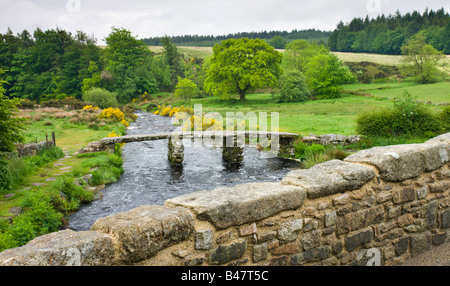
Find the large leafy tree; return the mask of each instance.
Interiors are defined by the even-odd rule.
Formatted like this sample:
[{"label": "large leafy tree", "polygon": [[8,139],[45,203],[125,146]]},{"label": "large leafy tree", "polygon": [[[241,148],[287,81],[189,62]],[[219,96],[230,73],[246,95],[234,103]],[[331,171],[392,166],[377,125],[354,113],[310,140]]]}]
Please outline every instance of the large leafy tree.
[{"label": "large leafy tree", "polygon": [[309,42],[305,40],[297,40],[288,45],[284,56],[283,67],[287,70],[294,69],[303,73],[306,77],[308,86],[311,90],[313,95],[319,98],[335,98],[340,96],[341,88],[342,84],[352,81],[353,76],[348,67],[344,66],[341,61],[324,46],[316,43]]},{"label": "large leafy tree", "polygon": [[136,96],[145,92],[155,92],[157,89],[157,84],[151,69],[152,57],[152,53],[144,42],[135,38],[129,30],[113,28],[111,33],[105,39],[108,46],[105,51],[106,67],[107,71],[111,74],[113,79],[109,88],[119,93],[119,101],[124,102],[129,101]]},{"label": "large leafy tree", "polygon": [[340,96],[342,89],[341,85],[350,81],[354,78],[348,67],[343,65],[335,55],[330,53],[328,54],[318,54],[309,61],[305,68],[305,74],[307,78],[308,85],[311,89],[316,97],[321,99],[332,98],[336,98]]},{"label": "large leafy tree", "polygon": [[439,69],[439,66],[444,65],[443,60],[445,56],[442,52],[438,51],[432,46],[426,43],[426,37],[420,33],[409,39],[406,44],[402,46],[402,64],[401,68],[404,74],[414,76],[418,82],[425,84],[435,82],[442,74]]},{"label": "large leafy tree", "polygon": [[272,47],[267,44],[264,40],[256,39],[240,38],[242,39],[230,39],[214,46],[207,79],[205,81],[205,90],[214,95],[219,95],[224,98],[228,98],[234,94],[238,94],[241,101],[245,100],[246,94],[258,88],[272,87],[276,86],[281,70],[282,55]]}]

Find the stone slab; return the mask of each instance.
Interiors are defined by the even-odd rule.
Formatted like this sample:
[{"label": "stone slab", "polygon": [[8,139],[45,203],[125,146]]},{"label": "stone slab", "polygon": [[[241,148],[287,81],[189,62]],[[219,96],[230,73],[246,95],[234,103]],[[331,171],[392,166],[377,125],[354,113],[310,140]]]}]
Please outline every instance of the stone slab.
[{"label": "stone slab", "polygon": [[223,187],[208,191],[201,191],[189,194],[165,201],[165,206],[182,206],[190,209],[196,214],[198,219],[212,222],[217,228],[226,228],[256,221],[276,214],[282,211],[296,209],[303,205],[306,195],[306,191],[300,187],[282,185],[278,183],[252,183],[248,184],[244,184],[233,187]]},{"label": "stone slab", "polygon": [[93,230],[111,235],[116,239],[119,245],[120,256],[120,260],[126,263],[140,261],[149,258],[154,255],[159,251],[176,243],[185,240],[193,233],[194,227],[194,220],[192,214],[186,208],[170,208],[159,206],[142,206],[126,212],[121,213],[98,219],[91,228]]},{"label": "stone slab", "polygon": [[432,142],[421,144],[407,144],[390,146],[376,147],[358,152],[347,157],[344,161],[348,162],[372,165],[378,169],[381,179],[391,182],[397,182],[416,177],[426,171],[432,171],[437,169],[449,162],[450,145],[443,142],[430,141]]},{"label": "stone slab", "polygon": [[301,187],[307,190],[308,198],[315,198],[322,197],[338,193],[357,189],[364,185],[367,182],[374,178],[375,174],[375,170],[371,167],[349,163],[338,160],[334,160],[316,165],[309,169],[303,169],[291,171],[282,181],[282,184],[287,185],[292,185]]},{"label": "stone slab", "polygon": [[0,253],[0,266],[110,266],[115,264],[115,250],[112,238],[105,234],[93,231],[75,232],[71,230],[62,231],[44,235],[34,239],[24,246],[6,250]]}]

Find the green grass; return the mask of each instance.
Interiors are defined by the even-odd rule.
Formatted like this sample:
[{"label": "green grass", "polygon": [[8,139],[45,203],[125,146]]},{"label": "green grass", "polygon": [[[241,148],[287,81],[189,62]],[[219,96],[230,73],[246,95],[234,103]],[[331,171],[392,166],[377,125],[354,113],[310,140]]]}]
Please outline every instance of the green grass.
[{"label": "green grass", "polygon": [[353,84],[344,86],[345,91],[356,92],[363,94],[369,94],[376,97],[390,99],[398,98],[402,96],[405,91],[418,99],[416,100],[426,103],[440,104],[445,103],[450,103],[450,82],[440,82],[432,84],[420,85],[412,81],[405,81],[403,82],[375,83],[371,84]]},{"label": "green grass", "polygon": [[[106,125],[98,130],[88,129],[85,124],[74,124],[69,122],[70,118],[60,119],[49,118],[45,117],[42,121],[35,121],[28,125],[26,130],[23,133],[25,139],[25,143],[29,143],[33,142],[37,139],[38,143],[45,140],[47,134],[50,141],[52,132],[55,131],[56,141],[57,146],[67,149],[70,152],[74,152],[86,146],[89,142],[96,141],[107,136],[110,132],[114,131],[118,134],[122,133],[123,128],[120,124]],[[43,123],[48,121],[52,122],[52,125],[48,126]]]},{"label": "green grass", "polygon": [[[24,132],[25,142],[27,143],[34,142],[37,137],[38,142],[44,141],[47,133],[50,141],[52,131],[55,131],[56,137],[56,145],[67,153],[71,154],[85,147],[89,142],[96,141],[106,137],[113,131],[117,134],[123,134],[125,129],[123,125],[119,123],[109,123],[96,130],[87,128],[87,123],[70,123],[70,117],[64,118],[52,118],[49,116],[42,116],[42,120],[36,121],[30,120]],[[3,191],[0,195],[0,216],[10,217],[9,208],[20,205],[23,195],[28,187],[34,188],[33,184],[45,184],[44,189],[50,186],[51,182],[45,181],[49,178],[58,178],[62,175],[67,174],[62,172],[61,168],[71,167],[72,172],[68,174],[73,177],[79,177],[87,174],[91,167],[86,165],[84,157],[73,156],[62,161],[51,160],[50,162],[45,162],[35,168],[27,169],[25,174],[21,177],[19,182],[15,185],[13,189]],[[110,183],[118,178],[117,174],[122,170],[116,166],[109,169],[110,165],[106,164],[96,173],[96,181],[102,184]],[[14,194],[13,198],[7,199],[3,198],[4,193]],[[34,110],[28,113],[33,119]],[[100,156],[106,163],[110,161]],[[54,165],[58,163],[63,164],[63,166]],[[35,160],[32,157],[26,160]],[[45,124],[45,122],[51,122],[51,124]]]},{"label": "green grass", "polygon": [[[242,112],[245,114],[249,112],[267,112],[270,122],[270,112],[279,112],[279,127],[284,131],[296,133],[304,136],[310,133],[317,135],[329,134],[352,135],[356,134],[356,124],[355,120],[359,113],[365,111],[369,111],[393,106],[393,100],[390,100],[386,97],[367,97],[349,94],[344,94],[342,98],[336,99],[310,101],[302,103],[276,103],[272,98],[271,94],[265,93],[261,94],[249,94],[245,102],[241,102],[234,100],[223,101],[219,98],[213,97],[192,100],[192,104],[202,104],[203,112],[219,112],[224,119],[227,112]],[[435,112],[439,112],[444,108],[440,106],[429,106]]]}]

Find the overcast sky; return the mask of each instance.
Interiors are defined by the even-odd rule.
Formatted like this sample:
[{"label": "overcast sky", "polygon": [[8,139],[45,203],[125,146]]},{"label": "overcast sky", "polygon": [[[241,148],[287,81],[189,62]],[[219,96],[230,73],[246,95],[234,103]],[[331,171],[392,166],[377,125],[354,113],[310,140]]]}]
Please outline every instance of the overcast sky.
[{"label": "overcast sky", "polygon": [[435,10],[444,7],[446,12],[450,12],[450,0],[345,0],[341,1],[323,0],[311,0],[307,1],[289,0],[155,0],[0,0],[0,33],[5,33],[9,26],[15,34],[26,29],[31,32],[38,27],[44,30],[58,27],[73,32],[80,30],[96,37],[99,44],[104,43],[103,39],[108,35],[112,27],[129,29],[136,36],[140,38],[170,35],[220,35],[239,32],[304,29],[313,28],[323,30],[333,30],[339,21],[347,22],[356,17],[374,17],[382,13],[387,15],[398,10],[403,14],[415,10],[422,12],[427,8]]}]

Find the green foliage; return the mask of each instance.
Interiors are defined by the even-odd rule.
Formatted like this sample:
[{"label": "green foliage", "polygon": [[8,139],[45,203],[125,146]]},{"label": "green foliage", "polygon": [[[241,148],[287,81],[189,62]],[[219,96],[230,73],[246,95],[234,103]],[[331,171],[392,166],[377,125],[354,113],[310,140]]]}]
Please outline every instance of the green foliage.
[{"label": "green foliage", "polygon": [[444,127],[444,132],[450,132],[450,106],[447,106],[442,112],[441,117]]},{"label": "green foliage", "polygon": [[418,82],[425,84],[435,82],[444,77],[445,75],[439,70],[439,66],[445,65],[443,62],[446,57],[443,53],[438,51],[430,45],[426,43],[426,38],[422,33],[418,33],[404,44],[402,47],[402,61],[403,63],[401,67],[402,72],[407,76],[414,76]]},{"label": "green foliage", "polygon": [[105,58],[107,62],[106,70],[110,73],[111,79],[106,85],[108,90],[112,90],[118,93],[118,101],[123,103],[131,101],[131,99],[147,92],[151,93],[157,91],[157,83],[152,71],[152,53],[142,41],[135,38],[129,30],[113,28],[111,33],[105,39],[108,46],[105,51]]},{"label": "green foliage", "polygon": [[280,36],[276,35],[269,41],[269,45],[270,45],[276,49],[285,49],[287,42],[287,40]]},{"label": "green foliage", "polygon": [[296,70],[289,70],[284,73],[280,78],[280,94],[278,98],[278,102],[302,102],[308,100],[310,96],[310,92],[307,86],[306,82],[306,78],[300,71]]},{"label": "green foliage", "polygon": [[183,79],[179,78],[178,81],[177,86],[176,84],[174,95],[177,97],[185,99],[195,98],[199,94],[199,90],[196,84],[189,79],[185,78]]},{"label": "green foliage", "polygon": [[161,43],[163,44],[163,59],[166,64],[170,69],[171,83],[173,87],[177,82],[178,78],[184,74],[184,69],[182,61],[181,55],[178,51],[177,47],[173,44],[168,36],[166,36],[161,39]]},{"label": "green foliage", "polygon": [[21,207],[24,210],[22,214],[14,218],[13,223],[8,232],[12,235],[15,241],[17,241],[18,245],[23,245],[34,238],[41,235],[59,230],[62,224],[62,219],[63,215],[55,210],[52,205],[50,196],[46,191],[32,189],[25,194]]},{"label": "green foliage", "polygon": [[357,77],[357,82],[367,83],[371,83],[378,79],[389,78],[400,78],[401,76],[400,72],[397,66],[383,65],[365,61],[361,62],[346,62],[345,65],[349,67],[350,71]]},{"label": "green foliage", "polygon": [[[272,39],[278,35],[287,41],[291,41],[299,39],[303,39],[313,41],[319,41],[326,42],[331,32],[312,29],[300,30],[295,29],[291,31],[272,31],[250,32],[242,32],[225,35],[220,35],[216,36],[212,35],[193,35],[171,36],[170,41],[178,46],[212,47],[221,42],[233,38],[238,39],[242,38],[257,39],[263,39],[269,42]],[[148,38],[142,39],[148,46],[160,46],[163,37],[154,37],[152,38]]]},{"label": "green foliage", "polygon": [[232,39],[224,41],[220,44],[215,45],[213,49],[214,53],[210,61],[210,65],[207,78],[205,81],[205,90],[214,95],[218,95],[225,99],[234,94],[239,94],[241,101],[245,100],[245,95],[256,88],[275,87],[281,72],[280,66],[282,58],[282,55],[264,41],[259,39],[252,40],[245,38],[240,39]]},{"label": "green foliage", "polygon": [[340,22],[330,37],[328,42],[329,46],[332,51],[400,55],[402,46],[413,36],[419,32],[425,34],[428,38],[427,43],[437,49],[445,52],[446,54],[450,53],[450,18],[448,13],[442,8],[436,11],[427,9],[422,13],[415,11],[401,15],[398,10],[394,15],[385,16],[384,13],[370,20],[368,16],[364,19],[360,18],[355,18],[347,24]]},{"label": "green foliage", "polygon": [[100,88],[92,88],[91,90],[87,91],[83,94],[83,100],[84,102],[93,103],[99,106],[100,108],[105,109],[111,107],[116,107],[118,106],[117,95],[116,93],[112,93],[107,90]]},{"label": "green foliage", "polygon": [[284,56],[283,65],[285,70],[294,69],[302,72],[306,76],[308,87],[316,97],[321,99],[328,98],[335,98],[339,97],[342,90],[341,85],[353,81],[354,78],[348,67],[344,66],[341,62],[335,55],[331,54],[325,46],[315,43],[310,43],[304,40],[298,40],[288,44]]},{"label": "green foliage", "polygon": [[[12,225],[0,219],[0,251],[10,248],[24,245],[35,237],[48,233],[58,231],[62,225],[64,216],[78,209],[81,204],[90,202],[94,199],[94,195],[91,191],[85,190],[82,186],[75,184],[75,179],[68,175],[59,178],[46,189],[32,189],[24,192],[21,201],[22,214],[14,218]],[[122,171],[122,160],[120,156],[104,152],[80,155],[80,158],[85,158],[81,167],[86,168],[96,167],[98,168],[93,174],[92,184],[100,183],[105,184],[117,180]],[[83,171],[79,170],[77,175],[82,175]]]},{"label": "green foliage", "polygon": [[[4,81],[0,79],[0,152],[10,152],[15,150],[14,143],[18,143],[23,141],[24,139],[21,132],[24,128],[23,121],[24,123],[24,119],[16,117],[18,110],[16,106],[22,100],[16,99],[8,99],[4,94],[5,90],[3,87]],[[0,77],[3,73],[3,70],[0,69]]]},{"label": "green foliage", "polygon": [[335,159],[339,160],[343,160],[349,155],[343,150],[342,146],[325,146],[317,144],[308,144],[303,142],[299,142],[294,144],[295,158],[301,160],[303,168],[309,168],[317,164],[325,162],[331,160]]},{"label": "green foliage", "polygon": [[347,66],[344,66],[336,56],[332,54],[318,54],[311,58],[305,68],[305,74],[307,78],[308,85],[318,99],[324,99],[335,98],[340,97],[342,89],[341,85],[353,81],[353,76]]},{"label": "green foliage", "polygon": [[433,114],[421,104],[416,102],[414,98],[407,93],[406,93],[402,99],[396,99],[394,106],[394,108],[377,111],[362,113],[357,117],[357,132],[364,135],[387,137],[406,135],[431,137],[442,131],[443,126],[439,118]]},{"label": "green foliage", "polygon": [[63,157],[64,155],[63,151],[57,147],[53,147],[46,149],[41,150],[35,155],[37,156],[19,158],[15,155],[10,155],[6,158],[0,156],[0,193],[3,191],[8,190],[21,184],[23,180],[31,171],[44,165],[50,162]]},{"label": "green foliage", "polygon": [[120,155],[120,151],[120,147],[117,147],[116,150],[119,154],[109,154],[104,152],[96,153],[92,153],[96,155],[86,159],[82,162],[82,166],[86,168],[96,168],[96,170],[92,172],[92,184],[95,185],[107,184],[115,182],[118,180],[123,172],[123,168],[122,167],[123,161]]}]

